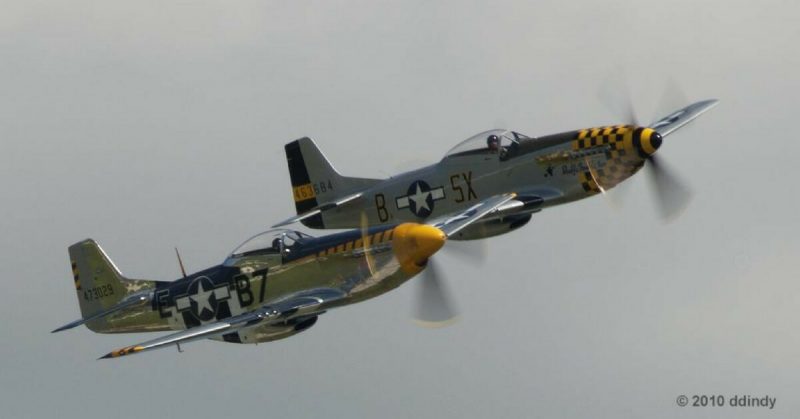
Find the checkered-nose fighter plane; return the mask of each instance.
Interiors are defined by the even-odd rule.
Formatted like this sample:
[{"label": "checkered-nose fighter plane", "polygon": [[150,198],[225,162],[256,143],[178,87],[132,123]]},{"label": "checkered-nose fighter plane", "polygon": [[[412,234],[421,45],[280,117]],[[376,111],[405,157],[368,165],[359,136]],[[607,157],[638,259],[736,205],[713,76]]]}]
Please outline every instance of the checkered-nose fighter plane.
[{"label": "checkered-nose fighter plane", "polygon": [[[68,247],[73,276],[82,318],[52,331],[57,332],[85,324],[90,330],[101,333],[173,331],[165,336],[112,351],[101,358],[113,358],[170,346],[176,346],[199,339],[212,339],[225,342],[252,343],[266,342],[292,336],[313,326],[320,315],[332,309],[378,296],[395,288],[421,272],[434,272],[426,268],[429,259],[444,245],[447,238],[477,222],[515,198],[515,194],[503,194],[484,201],[460,213],[427,224],[407,223],[391,226],[366,227],[316,238],[293,230],[274,229],[255,236],[239,246],[220,264],[171,282],[131,279],[125,277],[95,241],[88,239]],[[454,316],[437,276],[429,274],[421,280],[423,294],[417,318],[426,322],[446,323]]]},{"label": "checkered-nose fighter plane", "polygon": [[285,146],[297,215],[276,225],[281,226],[299,222],[310,228],[354,228],[366,218],[369,225],[387,225],[402,222],[418,222],[459,212],[475,204],[511,193],[516,195],[486,217],[453,235],[452,240],[478,239],[503,234],[521,227],[531,220],[532,214],[546,208],[603,193],[627,179],[645,166],[649,166],[655,179],[654,187],[664,218],[672,218],[688,203],[688,192],[655,156],[665,138],[717,104],[717,100],[705,100],[684,107],[647,126],[634,124],[607,126],[571,131],[534,138],[513,131],[500,129],[480,133],[455,146],[438,163],[386,179],[373,179],[341,176],[331,165],[310,138],[301,138]]}]

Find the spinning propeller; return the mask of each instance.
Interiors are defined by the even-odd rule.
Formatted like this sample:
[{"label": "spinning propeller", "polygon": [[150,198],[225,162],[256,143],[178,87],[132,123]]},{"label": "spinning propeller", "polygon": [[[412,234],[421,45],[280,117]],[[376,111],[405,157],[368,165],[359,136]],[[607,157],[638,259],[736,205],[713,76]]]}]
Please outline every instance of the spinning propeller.
[{"label": "spinning propeller", "polygon": [[[433,257],[447,242],[447,235],[439,228],[429,225],[411,223],[395,227],[392,239],[395,253],[401,265],[409,272],[419,272],[419,277],[411,280],[416,282],[415,302],[412,316],[418,324],[427,327],[441,327],[451,324],[457,320],[457,311],[447,287],[445,277]],[[454,256],[474,264],[482,264],[486,259],[487,248],[484,242],[472,242],[456,241],[449,243],[447,247]],[[368,217],[362,211],[361,218],[361,244],[364,254],[366,266],[371,275],[375,275],[381,268],[370,251],[370,242],[374,236],[370,234]]]},{"label": "spinning propeller", "polygon": [[[437,262],[433,259],[429,259],[424,270],[416,281],[416,302],[413,317],[416,323],[422,326],[432,328],[443,327],[458,321],[458,311],[448,290],[445,277]],[[487,249],[485,241],[450,241],[445,248],[450,254],[469,263],[482,266],[487,257]]]},{"label": "spinning propeller", "polygon": [[[646,157],[646,163],[661,217],[665,222],[675,219],[686,207],[691,199],[691,192],[668,167],[656,154],[652,153]],[[630,93],[623,83],[622,88],[616,90],[610,89],[608,83],[599,93],[600,99],[609,109],[627,124],[641,126],[632,102]],[[683,96],[673,82],[662,96],[660,108],[667,108],[674,109],[668,102],[686,101],[678,98]],[[654,123],[648,126],[656,130],[650,140],[653,149],[657,150],[662,144],[663,136],[668,133],[660,133]],[[625,97],[620,97],[620,91]]]},{"label": "spinning propeller", "polygon": [[442,327],[451,324],[457,320],[457,316],[452,300],[441,275],[441,271],[433,260],[429,260],[425,269],[417,280],[416,302],[413,316],[416,322],[421,325],[427,327]]}]

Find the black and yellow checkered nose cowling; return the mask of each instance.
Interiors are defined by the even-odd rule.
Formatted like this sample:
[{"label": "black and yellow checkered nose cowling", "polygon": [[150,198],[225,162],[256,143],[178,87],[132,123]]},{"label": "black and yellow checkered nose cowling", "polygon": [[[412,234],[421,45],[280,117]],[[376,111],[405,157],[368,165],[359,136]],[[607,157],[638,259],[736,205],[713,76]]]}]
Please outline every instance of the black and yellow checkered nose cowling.
[{"label": "black and yellow checkered nose cowling", "polygon": [[650,128],[639,128],[634,132],[633,141],[634,146],[642,158],[646,158],[655,153],[662,143],[662,136],[654,130]]}]

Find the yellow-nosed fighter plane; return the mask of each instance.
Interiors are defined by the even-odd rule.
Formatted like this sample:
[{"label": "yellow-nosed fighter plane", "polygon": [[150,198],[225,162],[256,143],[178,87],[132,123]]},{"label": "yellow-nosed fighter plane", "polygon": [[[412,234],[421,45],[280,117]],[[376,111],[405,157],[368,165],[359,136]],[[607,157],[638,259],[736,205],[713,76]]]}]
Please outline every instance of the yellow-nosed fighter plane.
[{"label": "yellow-nosed fighter plane", "polygon": [[[440,219],[430,224],[404,223],[394,226],[367,227],[316,238],[293,230],[276,229],[254,236],[235,249],[221,264],[192,274],[171,282],[131,279],[124,276],[95,241],[88,239],[68,247],[73,276],[82,318],[52,331],[57,332],[85,324],[90,330],[101,333],[176,331],[165,336],[112,351],[101,358],[112,358],[175,345],[205,338],[234,343],[260,343],[288,337],[312,327],[320,315],[331,309],[359,302],[390,291],[426,269],[429,258],[443,246],[447,238],[470,226],[515,198],[515,194],[503,194],[484,201],[454,216]],[[447,322],[452,317],[446,297],[434,274],[423,281],[423,300],[429,305],[421,307],[420,320],[437,323]]]}]

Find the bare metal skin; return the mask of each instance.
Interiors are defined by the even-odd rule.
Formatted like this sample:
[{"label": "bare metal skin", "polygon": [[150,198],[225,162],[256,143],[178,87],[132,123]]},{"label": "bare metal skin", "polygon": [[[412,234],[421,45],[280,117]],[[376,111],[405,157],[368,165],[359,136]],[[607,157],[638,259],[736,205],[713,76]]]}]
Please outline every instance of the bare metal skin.
[{"label": "bare metal skin", "polygon": [[440,162],[384,180],[346,177],[337,173],[310,138],[303,138],[285,145],[297,215],[275,226],[287,225],[299,221],[310,228],[355,228],[364,223],[371,225],[389,225],[401,222],[419,222],[456,213],[493,196],[514,192],[518,197],[492,216],[462,231],[451,239],[460,240],[477,239],[506,233],[526,224],[534,213],[543,209],[596,195],[612,188],[632,176],[648,163],[662,181],[657,190],[668,213],[675,212],[682,197],[677,194],[668,195],[671,180],[664,169],[659,169],[655,156],[665,137],[717,104],[717,100],[707,100],[687,106],[646,127],[619,125],[578,130],[533,138],[508,130],[493,130],[478,134],[454,147]]}]

